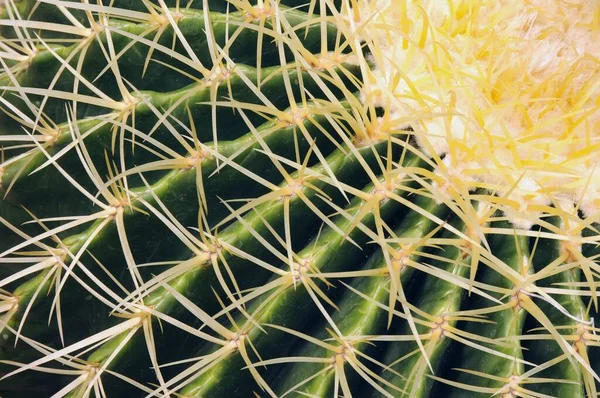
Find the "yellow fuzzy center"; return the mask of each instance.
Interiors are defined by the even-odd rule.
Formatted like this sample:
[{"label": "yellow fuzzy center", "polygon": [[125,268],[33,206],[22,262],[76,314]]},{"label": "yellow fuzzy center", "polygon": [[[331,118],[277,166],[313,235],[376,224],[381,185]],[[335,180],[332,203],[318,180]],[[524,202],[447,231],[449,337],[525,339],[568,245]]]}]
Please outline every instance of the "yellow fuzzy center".
[{"label": "yellow fuzzy center", "polygon": [[375,66],[366,82],[362,95],[362,101],[384,107],[388,116],[412,124],[421,149],[438,160],[438,175],[451,177],[446,185],[462,185],[448,190],[449,196],[483,187],[496,193],[495,200],[516,225],[530,227],[538,216],[550,208],[579,209],[589,216],[600,210],[600,51],[600,3],[594,0],[467,1],[449,0],[375,0],[355,3],[348,19],[348,28],[365,41]]}]

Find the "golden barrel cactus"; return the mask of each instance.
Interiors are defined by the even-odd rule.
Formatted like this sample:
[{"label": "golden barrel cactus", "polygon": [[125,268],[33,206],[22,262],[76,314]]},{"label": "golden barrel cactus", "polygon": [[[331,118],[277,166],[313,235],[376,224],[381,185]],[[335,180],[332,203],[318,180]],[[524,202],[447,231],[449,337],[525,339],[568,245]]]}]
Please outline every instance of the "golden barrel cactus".
[{"label": "golden barrel cactus", "polygon": [[0,9],[0,394],[4,397],[453,397],[597,397],[600,378],[598,291],[600,284],[600,3],[593,0],[171,0],[3,0]]}]

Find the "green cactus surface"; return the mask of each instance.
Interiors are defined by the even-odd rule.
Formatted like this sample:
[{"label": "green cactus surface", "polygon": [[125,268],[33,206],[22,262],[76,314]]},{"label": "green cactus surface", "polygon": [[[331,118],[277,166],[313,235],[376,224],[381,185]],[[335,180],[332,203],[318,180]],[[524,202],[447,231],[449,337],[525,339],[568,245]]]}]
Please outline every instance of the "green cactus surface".
[{"label": "green cactus surface", "polygon": [[0,397],[95,397],[251,398],[262,397],[547,397],[600,397],[600,351],[598,295],[600,270],[600,2],[585,0],[50,0],[2,0],[0,8]]}]

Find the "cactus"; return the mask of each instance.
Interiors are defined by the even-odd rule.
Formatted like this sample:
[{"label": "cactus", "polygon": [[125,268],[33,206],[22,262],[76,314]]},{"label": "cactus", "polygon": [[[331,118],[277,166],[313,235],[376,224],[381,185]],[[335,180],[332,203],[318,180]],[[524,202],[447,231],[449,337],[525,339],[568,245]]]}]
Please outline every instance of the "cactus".
[{"label": "cactus", "polygon": [[600,5],[590,1],[421,1],[174,0],[5,0],[0,6],[0,265],[0,394],[4,397],[424,397],[445,396],[598,397],[600,364],[597,291],[600,286],[598,136],[600,129],[600,52],[594,45],[600,37]]}]

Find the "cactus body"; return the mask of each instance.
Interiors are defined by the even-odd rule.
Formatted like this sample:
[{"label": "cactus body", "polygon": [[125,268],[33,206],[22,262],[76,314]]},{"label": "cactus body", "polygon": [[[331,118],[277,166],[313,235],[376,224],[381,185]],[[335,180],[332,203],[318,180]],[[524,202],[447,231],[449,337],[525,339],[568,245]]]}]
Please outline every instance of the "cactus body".
[{"label": "cactus body", "polygon": [[[343,1],[144,1],[7,0],[0,7],[0,146],[0,333],[0,395],[8,397],[351,397],[520,396],[595,397],[600,383],[597,290],[600,286],[597,153],[600,118],[598,110],[600,63],[588,43],[599,34],[600,8],[582,0],[572,7],[556,0],[557,14],[517,2]],[[526,56],[519,41],[500,46],[506,31],[551,46],[561,33],[565,42],[557,62]],[[492,62],[512,50],[526,67],[516,82],[514,63]],[[564,15],[563,31],[543,30],[556,15]],[[547,128],[556,128],[555,145],[544,136]],[[525,87],[515,94],[512,84]]]}]

